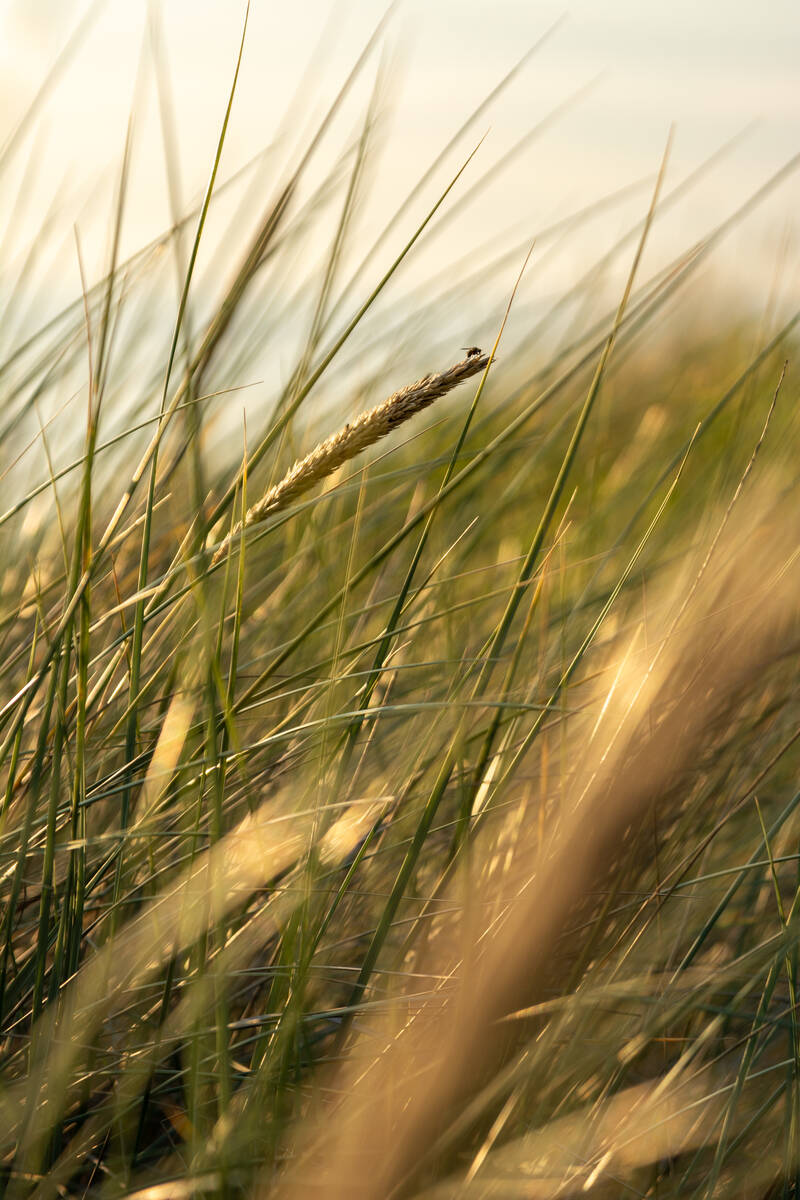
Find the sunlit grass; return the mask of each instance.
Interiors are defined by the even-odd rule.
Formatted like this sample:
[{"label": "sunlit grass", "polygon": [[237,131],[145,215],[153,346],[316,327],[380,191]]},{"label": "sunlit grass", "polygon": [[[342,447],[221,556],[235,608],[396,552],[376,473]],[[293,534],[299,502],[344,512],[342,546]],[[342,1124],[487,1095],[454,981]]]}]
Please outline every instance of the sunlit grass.
[{"label": "sunlit grass", "polygon": [[[799,316],[703,321],[703,270],[720,240],[798,164],[729,205],[705,240],[653,273],[646,252],[661,213],[715,161],[674,184],[665,158],[642,194],[641,218],[542,314],[529,306],[549,244],[617,197],[601,198],[509,251],[477,253],[438,275],[413,306],[391,300],[398,275],[481,176],[476,113],[400,204],[371,248],[356,233],[383,101],[381,68],[358,133],[320,178],[314,155],[340,101],[372,68],[373,39],[319,127],[272,180],[250,227],[239,209],[202,278],[212,306],[196,298],[198,263],[218,196],[247,182],[223,179],[229,96],[205,197],[151,248],[120,262],[131,151],[124,148],[106,273],[53,320],[24,326],[3,354],[0,662],[1,1142],[3,1190],[10,1196],[249,1194],[350,1196],[789,1195],[797,1184],[800,1053],[796,1022],[800,708],[796,692],[798,540],[795,330]],[[491,342],[469,358],[439,328],[455,297],[468,324],[496,313]],[[286,342],[284,378],[241,409],[265,336]],[[396,402],[423,362],[438,404],[396,430]],[[598,283],[611,264],[628,279],[615,302]],[[312,230],[328,250],[308,268],[300,252]],[[359,412],[376,438],[352,439]]]}]

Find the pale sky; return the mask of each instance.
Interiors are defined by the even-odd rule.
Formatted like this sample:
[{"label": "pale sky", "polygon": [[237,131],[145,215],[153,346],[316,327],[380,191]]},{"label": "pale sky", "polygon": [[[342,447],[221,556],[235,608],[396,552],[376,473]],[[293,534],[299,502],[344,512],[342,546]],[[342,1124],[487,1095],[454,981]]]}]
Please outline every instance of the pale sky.
[{"label": "pale sky", "polygon": [[[446,141],[521,55],[561,17],[558,28],[448,159],[427,191],[420,213],[484,132],[487,138],[460,186],[463,192],[536,123],[582,88],[591,87],[426,249],[419,279],[494,238],[507,246],[614,190],[656,173],[671,122],[676,132],[667,185],[673,186],[723,144],[757,122],[724,160],[660,225],[653,253],[665,260],[722,220],[800,149],[800,5],[781,0],[756,5],[735,0],[673,0],[669,5],[620,0],[574,0],[568,5],[500,0],[407,0],[396,5],[382,43],[394,63],[388,124],[363,224],[364,236],[377,231]],[[116,176],[133,98],[140,97],[124,249],[132,250],[170,223],[144,0],[107,0],[11,162],[0,200],[0,230],[12,219],[12,245],[23,247],[57,200],[59,236],[65,241],[76,223],[91,271],[101,267]],[[287,105],[300,87],[303,102],[279,162],[284,163],[301,130],[330,101],[384,9],[371,0],[252,1],[242,71],[221,173],[224,178],[278,135]],[[241,0],[162,0],[161,20],[176,117],[184,201],[196,200],[206,181],[234,68],[244,11]],[[0,133],[5,140],[87,7],[85,0],[0,0]],[[741,227],[720,252],[718,270],[762,306],[781,261],[784,290],[797,300],[797,220],[800,171]],[[647,209],[647,187],[570,239],[542,286],[556,289]],[[378,62],[375,54],[332,135],[325,165],[357,134]],[[12,218],[11,207],[27,166],[24,208]],[[300,83],[315,53],[311,77]]]}]

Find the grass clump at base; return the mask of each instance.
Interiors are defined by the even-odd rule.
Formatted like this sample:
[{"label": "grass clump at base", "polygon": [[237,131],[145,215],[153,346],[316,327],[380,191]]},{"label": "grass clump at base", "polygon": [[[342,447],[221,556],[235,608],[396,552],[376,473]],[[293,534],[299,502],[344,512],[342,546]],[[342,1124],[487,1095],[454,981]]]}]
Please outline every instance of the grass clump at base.
[{"label": "grass clump at base", "polygon": [[[492,349],[403,387],[418,366],[457,361],[435,332],[450,287],[390,307],[395,276],[429,222],[440,219],[471,155],[414,226],[405,207],[406,244],[368,292],[369,254],[347,278],[378,100],[332,173],[307,191],[316,140],[281,175],[224,293],[207,313],[194,297],[197,254],[213,216],[230,103],[185,263],[177,223],[153,253],[118,262],[129,164],[126,148],[108,273],[69,308],[6,351],[0,372],[5,387],[0,698],[2,936],[0,940],[0,1175],[5,1196],[144,1195],[406,1196],[709,1195],[791,1194],[799,1167],[798,930],[798,541],[795,317],[703,331],[693,324],[700,266],[730,223],[650,279],[642,255],[659,212],[660,180],[635,250],[619,242],[628,277],[621,304],[607,313],[589,275],[564,305],[575,319],[548,344],[522,293],[535,291],[538,242],[514,305],[505,263],[485,263],[482,283],[498,313]],[[230,406],[258,359],[263,297],[281,300],[288,343],[303,329],[292,368],[240,431]],[[328,233],[329,251],[287,301],[280,288],[311,223]],[[177,318],[165,340],[158,304],[164,246],[181,268]],[[79,446],[68,388],[87,401]],[[341,300],[362,285],[368,296],[345,318]],[[148,372],[136,370],[143,342],[152,352]],[[400,425],[437,399],[431,417]]]}]

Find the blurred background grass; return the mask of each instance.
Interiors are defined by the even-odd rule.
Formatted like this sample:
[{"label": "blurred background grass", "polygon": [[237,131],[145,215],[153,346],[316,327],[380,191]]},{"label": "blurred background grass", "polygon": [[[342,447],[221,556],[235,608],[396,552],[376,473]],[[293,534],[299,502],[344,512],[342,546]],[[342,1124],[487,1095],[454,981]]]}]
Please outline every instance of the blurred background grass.
[{"label": "blurred background grass", "polygon": [[[644,224],[668,133],[604,179],[591,167],[533,211],[527,199],[558,171],[533,137],[499,170],[520,132],[502,103],[516,93],[533,128],[570,97],[569,83],[535,102],[527,86],[568,27],[556,29],[517,71],[511,52],[470,108],[471,66],[453,49],[443,79],[464,73],[466,95],[428,101],[447,128],[433,151],[407,135],[391,25],[368,30],[327,92],[327,41],[266,132],[256,92],[283,33],[255,5],[243,48],[187,62],[209,14],[153,9],[136,44],[133,119],[120,140],[110,193],[97,184],[99,130],[74,123],[75,77],[100,112],[110,42],[92,42],[113,4],[52,46],[63,57],[27,110],[12,72],[15,117],[4,152],[6,223],[2,277],[2,818],[2,1188],[11,1195],[254,1193],[552,1195],[627,1187],[646,1195],[796,1194],[799,1048],[795,1021],[797,856],[796,612],[785,595],[797,555],[795,145],[756,176],[724,174],[747,141],[682,149],[679,124],[650,227]],[[514,930],[515,898],[540,885],[587,794],[589,762],[619,775],[682,704],[698,726],[674,752],[680,770],[647,776],[646,846],[622,827],[609,878],[575,877],[574,908],[544,972],[518,929],[506,952],[527,981],[508,1008],[465,1036],[463,1055],[477,1060],[412,1154],[401,1136],[405,1105],[386,1096],[386,1140],[360,1146],[334,1179],[318,1173],[360,1092],[347,1071],[441,1008],[481,989],[487,929]],[[344,422],[426,372],[448,368],[473,341],[490,351],[508,312],[493,366],[280,514],[250,527],[212,570],[212,548],[292,463]],[[187,76],[199,91],[208,72],[216,95],[213,122],[180,114]],[[747,659],[746,684],[726,685],[705,661],[717,644]],[[67,112],[60,140],[80,180],[65,190],[47,148]],[[477,1044],[515,1010],[514,1033],[488,1065]],[[644,1111],[649,1140],[607,1122],[615,1097],[621,1112]],[[197,153],[212,181],[196,198],[180,177]],[[672,1103],[679,1083],[703,1120],[678,1129]],[[478,10],[492,35],[517,29],[510,5],[503,19]],[[242,129],[265,131],[268,147],[255,158]],[[243,36],[230,14],[215,13],[230,39]],[[160,156],[159,205],[145,196]],[[727,609],[741,624],[706,636]],[[619,708],[629,670],[644,680]],[[409,1067],[414,1102],[430,1086]],[[585,839],[603,822],[589,804]],[[465,945],[455,966],[440,948]],[[424,87],[445,86],[426,64]]]}]

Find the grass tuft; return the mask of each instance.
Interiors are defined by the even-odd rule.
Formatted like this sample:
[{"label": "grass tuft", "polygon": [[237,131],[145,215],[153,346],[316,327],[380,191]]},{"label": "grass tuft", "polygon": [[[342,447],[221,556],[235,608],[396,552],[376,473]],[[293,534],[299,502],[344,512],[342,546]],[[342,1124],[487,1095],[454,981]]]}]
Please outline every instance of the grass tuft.
[{"label": "grass tuft", "polygon": [[[551,295],[543,274],[585,222],[641,195],[636,181],[518,239],[503,230],[501,202],[491,240],[446,267],[429,250],[477,192],[488,193],[570,103],[560,102],[491,167],[492,136],[462,150],[505,86],[522,86],[537,43],[483,100],[370,240],[363,236],[390,72],[376,57],[383,21],[314,126],[291,147],[302,93],[264,156],[226,178],[226,145],[244,42],[240,47],[203,199],[182,209],[169,85],[155,15],[151,26],[171,210],[165,234],[124,262],[120,249],[136,163],[132,119],[122,156],[106,266],[92,279],[76,235],[80,295],[54,314],[30,277],[66,212],[56,203],[29,253],[0,262],[10,316],[0,349],[4,465],[0,480],[0,1191],[7,1200],[357,1197],[361,1200],[597,1196],[792,1196],[800,1185],[800,1050],[797,1014],[800,908],[799,500],[796,312],[781,307],[781,263],[770,296],[748,295],[745,316],[709,312],[708,274],[722,240],[791,176],[800,158],[721,212],[701,242],[665,260],[661,217],[711,178],[728,145],[672,185],[666,153],[647,202],[621,219],[625,233]],[[12,137],[2,167],[21,148],[87,24],[81,24]],[[477,338],[461,360],[387,395],[386,378],[410,377]],[[75,268],[53,252],[52,276]],[[405,424],[436,401],[431,420]]]}]

